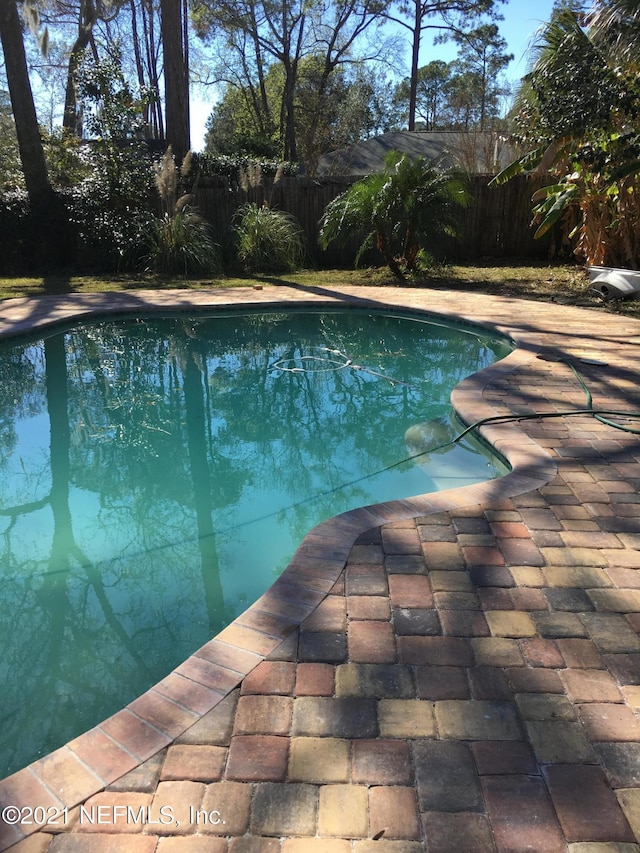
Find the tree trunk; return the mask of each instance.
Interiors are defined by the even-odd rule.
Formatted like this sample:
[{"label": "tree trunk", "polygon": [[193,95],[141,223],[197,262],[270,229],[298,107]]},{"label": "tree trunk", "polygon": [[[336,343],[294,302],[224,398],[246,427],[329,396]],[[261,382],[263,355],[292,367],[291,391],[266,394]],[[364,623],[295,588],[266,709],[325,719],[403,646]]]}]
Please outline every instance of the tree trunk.
[{"label": "tree trunk", "polygon": [[32,208],[49,197],[51,190],[28,72],[21,25],[15,0],[0,0],[0,41],[4,55],[6,75],[15,123],[21,161],[27,190]]},{"label": "tree trunk", "polygon": [[393,275],[400,279],[404,279],[404,276],[394,256],[386,236],[382,230],[378,229],[376,231],[376,244],[378,249],[382,253],[389,268]]},{"label": "tree trunk", "polygon": [[291,68],[286,68],[286,73],[282,104],[283,112],[282,120],[283,134],[283,160],[295,162],[297,159],[297,145],[295,123],[295,74]]},{"label": "tree trunk", "polygon": [[15,124],[20,156],[30,207],[30,219],[26,242],[29,254],[29,266],[52,268],[63,266],[68,263],[74,250],[74,234],[61,199],[53,191],[50,184],[28,72],[21,25],[15,0],[0,0],[0,43],[4,54],[5,70]]},{"label": "tree trunk", "polygon": [[270,105],[268,100],[265,76],[265,64],[263,60],[262,51],[258,35],[258,26],[255,13],[255,5],[251,4],[251,21],[250,36],[253,43],[260,94],[260,105],[259,109],[260,125],[263,134],[270,136],[273,131],[273,122]]},{"label": "tree trunk", "polygon": [[[130,0],[131,20],[131,24],[133,40],[133,46],[136,70],[139,90],[142,92],[146,85],[146,80],[144,72],[138,27],[136,6],[134,0]],[[148,129],[149,136],[153,137],[155,129],[151,113],[151,106],[147,101],[144,108],[144,119],[145,125]]]},{"label": "tree trunk", "polygon": [[82,137],[82,122],[78,115],[76,83],[76,76],[86,48],[89,43],[92,31],[97,18],[96,8],[92,0],[83,0],[80,6],[78,20],[78,31],[76,40],[71,50],[67,74],[64,111],[63,116],[63,127],[79,137]]},{"label": "tree trunk", "polygon": [[165,139],[165,125],[160,96],[160,89],[158,63],[158,51],[156,45],[154,9],[153,0],[142,0],[141,5],[143,33],[144,33],[145,59],[150,87],[154,97],[151,105],[153,114],[153,127],[155,128],[156,138]]},{"label": "tree trunk", "polygon": [[419,54],[421,37],[422,17],[420,0],[414,0],[415,8],[415,18],[412,36],[412,55],[410,79],[409,106],[408,131],[414,131],[416,118],[419,59]]},{"label": "tree trunk", "polygon": [[190,148],[189,113],[189,87],[187,59],[186,31],[182,0],[161,0],[161,32],[164,62],[166,135],[167,142],[172,148],[179,164]]},{"label": "tree trunk", "polygon": [[201,574],[210,632],[215,633],[227,615],[225,611],[216,539],[216,531],[213,523],[212,514],[215,508],[213,497],[216,485],[211,479],[205,432],[206,423],[203,378],[197,364],[202,353],[195,347],[196,341],[189,341],[185,368],[183,376],[188,453],[194,500],[201,565]]}]

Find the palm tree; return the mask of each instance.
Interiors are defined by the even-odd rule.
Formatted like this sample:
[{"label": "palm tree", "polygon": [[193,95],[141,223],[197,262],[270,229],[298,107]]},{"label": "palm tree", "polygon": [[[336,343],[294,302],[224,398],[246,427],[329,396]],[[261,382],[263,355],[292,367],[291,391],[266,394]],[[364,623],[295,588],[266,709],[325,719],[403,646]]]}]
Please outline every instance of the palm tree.
[{"label": "palm tree", "polygon": [[493,183],[500,184],[519,172],[538,170],[552,175],[556,180],[533,196],[537,226],[536,236],[543,236],[559,221],[570,228],[570,236],[578,236],[575,252],[589,264],[637,268],[640,263],[640,131],[637,120],[640,104],[636,59],[640,36],[640,13],[637,0],[611,0],[599,3],[595,12],[587,16],[565,9],[559,10],[542,30],[536,45],[537,57],[532,69],[523,82],[516,117],[523,141],[533,146],[495,178]]},{"label": "palm tree", "polygon": [[607,2],[600,2],[590,19],[589,24],[593,31],[596,39],[605,41],[614,52],[618,59],[628,63],[637,64],[638,49],[640,45],[640,5],[637,0],[607,0]]},{"label": "palm tree", "polygon": [[392,150],[387,156],[384,170],[360,180],[331,202],[325,210],[321,221],[320,242],[325,250],[332,241],[345,242],[357,234],[366,234],[357,256],[356,264],[365,250],[375,245],[382,254],[386,263],[395,276],[403,278],[405,273],[414,273],[417,268],[420,250],[437,246],[445,236],[453,236],[456,232],[458,208],[468,203],[468,196],[462,178],[454,173],[440,170],[432,162],[420,157],[413,159]]}]

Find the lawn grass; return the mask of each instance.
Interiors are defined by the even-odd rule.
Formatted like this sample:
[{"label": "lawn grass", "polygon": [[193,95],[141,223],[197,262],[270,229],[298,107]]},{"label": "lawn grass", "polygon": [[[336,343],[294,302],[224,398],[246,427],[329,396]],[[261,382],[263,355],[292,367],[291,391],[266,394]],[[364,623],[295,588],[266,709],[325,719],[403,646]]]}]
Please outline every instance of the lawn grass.
[{"label": "lawn grass", "polygon": [[293,283],[308,287],[325,287],[371,285],[394,287],[401,285],[419,288],[448,289],[486,293],[598,308],[640,318],[640,301],[605,301],[588,291],[588,277],[584,268],[570,264],[550,264],[508,260],[503,262],[489,259],[470,264],[443,266],[420,278],[400,282],[384,268],[353,270],[309,270],[278,276],[202,278],[168,278],[145,274],[101,276],[81,275],[55,275],[40,277],[0,277],[0,300],[19,297],[55,294],[124,291],[138,289],[198,289],[244,287]]}]

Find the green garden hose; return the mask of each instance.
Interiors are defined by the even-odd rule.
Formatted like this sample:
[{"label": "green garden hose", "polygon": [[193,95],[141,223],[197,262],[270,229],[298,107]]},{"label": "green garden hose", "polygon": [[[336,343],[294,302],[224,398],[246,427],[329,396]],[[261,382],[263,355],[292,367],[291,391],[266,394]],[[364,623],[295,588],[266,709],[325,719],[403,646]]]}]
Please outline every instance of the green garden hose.
[{"label": "green garden hose", "polygon": [[[492,416],[481,419],[468,426],[449,442],[406,458],[402,461],[409,461],[422,455],[437,451],[460,441],[473,430],[490,423],[503,423],[582,415],[589,415],[594,417],[599,421],[616,429],[640,436],[640,430],[609,420],[605,415],[620,417],[640,419],[640,412],[625,411],[604,409],[594,409],[592,395],[587,385],[573,363],[565,359],[557,359],[557,361],[570,367],[576,379],[586,394],[587,400],[587,408],[554,412],[537,413],[528,415],[504,415]],[[390,467],[394,467],[403,463],[393,463]]]}]

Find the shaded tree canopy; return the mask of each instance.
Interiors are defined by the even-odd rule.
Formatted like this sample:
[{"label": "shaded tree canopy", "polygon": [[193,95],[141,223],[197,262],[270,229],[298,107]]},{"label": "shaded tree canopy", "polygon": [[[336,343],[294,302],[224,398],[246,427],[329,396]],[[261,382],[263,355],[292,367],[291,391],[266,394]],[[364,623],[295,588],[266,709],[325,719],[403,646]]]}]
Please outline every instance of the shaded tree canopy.
[{"label": "shaded tree canopy", "polygon": [[[391,92],[385,80],[377,81],[367,74],[362,67],[336,69],[324,85],[322,81],[322,65],[320,57],[307,57],[300,65],[294,105],[294,118],[299,158],[312,171],[319,157],[324,153],[352,143],[371,134],[391,129],[397,112],[391,103]],[[223,98],[214,108],[207,125],[206,152],[230,154],[241,152],[257,156],[277,157],[282,148],[282,141],[276,128],[267,131],[256,113],[250,87],[238,87],[227,85]],[[284,74],[278,66],[272,65],[265,76],[265,89],[268,108],[272,113],[281,102],[284,85]]]},{"label": "shaded tree canopy", "polygon": [[[433,131],[447,126],[449,122],[447,114],[449,94],[453,73],[452,63],[445,62],[441,60],[435,60],[418,69],[416,96],[416,118],[420,120],[426,130]],[[411,83],[410,78],[406,78],[396,89],[394,96],[398,105],[403,105],[408,109],[409,96]]]},{"label": "shaded tree canopy", "polygon": [[[228,0],[216,4],[197,0],[193,12],[196,29],[203,38],[217,43],[222,53],[217,81],[243,90],[250,103],[259,135],[270,137],[275,133],[281,145],[281,157],[293,161],[299,158],[296,100],[311,72],[309,63],[312,57],[317,104],[324,107],[336,69],[359,60],[382,58],[385,48],[384,42],[363,39],[366,33],[382,23],[381,12],[387,0],[316,0],[310,3],[299,0],[280,0],[274,3],[257,0]],[[277,102],[269,95],[267,75],[280,74],[279,97]]]}]

